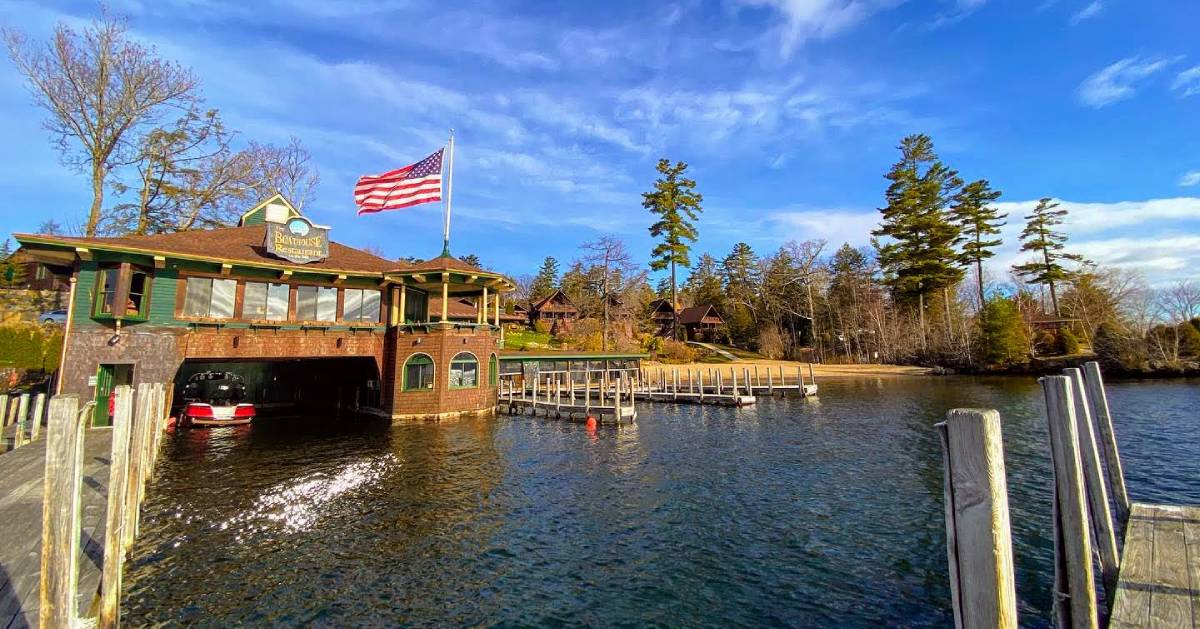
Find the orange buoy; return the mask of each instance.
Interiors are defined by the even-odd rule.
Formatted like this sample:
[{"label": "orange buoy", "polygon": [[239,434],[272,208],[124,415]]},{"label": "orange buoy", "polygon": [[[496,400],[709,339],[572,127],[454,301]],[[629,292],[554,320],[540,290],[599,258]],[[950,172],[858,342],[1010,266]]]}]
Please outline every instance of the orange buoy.
[{"label": "orange buoy", "polygon": [[586,426],[588,430],[595,430],[597,426],[597,422],[595,417],[589,415],[586,420]]}]

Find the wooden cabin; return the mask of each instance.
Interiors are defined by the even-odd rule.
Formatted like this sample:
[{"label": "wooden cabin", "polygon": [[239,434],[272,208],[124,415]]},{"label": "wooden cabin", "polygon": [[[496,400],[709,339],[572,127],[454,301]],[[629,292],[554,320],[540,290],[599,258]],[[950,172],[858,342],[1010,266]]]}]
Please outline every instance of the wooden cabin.
[{"label": "wooden cabin", "polygon": [[656,328],[655,335],[666,338],[672,337],[672,328],[675,316],[675,310],[669,300],[663,299],[657,299],[652,301],[647,305],[650,312],[650,318]]},{"label": "wooden cabin", "polygon": [[530,308],[530,318],[532,325],[542,320],[550,325],[552,334],[570,329],[572,323],[579,318],[579,310],[562,290],[556,290],[554,293],[534,303]]},{"label": "wooden cabin", "polygon": [[[447,319],[454,322],[471,323],[480,323],[482,320],[479,309],[474,300],[464,297],[450,300],[447,307]],[[529,321],[527,314],[509,313],[502,311],[499,314],[499,320],[501,324],[525,324]],[[429,311],[434,312],[440,312],[442,307],[441,297],[429,297]],[[487,313],[486,319],[490,320],[494,318],[492,313]]]},{"label": "wooden cabin", "polygon": [[704,304],[683,309],[679,314],[679,323],[684,327],[687,341],[714,341],[719,327],[724,323],[723,319],[712,304]]}]

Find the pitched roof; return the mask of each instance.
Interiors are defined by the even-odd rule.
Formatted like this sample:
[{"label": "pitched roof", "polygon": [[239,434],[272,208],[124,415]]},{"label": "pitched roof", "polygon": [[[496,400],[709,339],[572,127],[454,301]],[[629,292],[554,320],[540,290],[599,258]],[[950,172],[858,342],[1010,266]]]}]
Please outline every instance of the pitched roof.
[{"label": "pitched roof", "polygon": [[71,237],[16,234],[18,241],[43,242],[171,256],[178,255],[194,258],[216,258],[224,261],[257,263],[317,270],[381,273],[394,268],[396,263],[369,253],[331,241],[329,245],[329,257],[324,260],[303,264],[292,263],[267,253],[264,246],[266,225],[261,224],[249,226],[189,231],[150,235],[111,237]]},{"label": "pitched roof", "polygon": [[680,313],[678,319],[681,324],[686,324],[699,323],[706,317],[710,315],[723,320],[712,304],[704,304],[685,308]]},{"label": "pitched roof", "polygon": [[533,304],[531,309],[535,311],[556,312],[570,312],[577,311],[577,309],[566,294],[561,290],[556,290],[554,293]]},{"label": "pitched roof", "polygon": [[[439,256],[425,261],[409,264],[405,264],[398,268],[391,269],[396,270],[409,272],[414,271],[432,271],[451,270],[469,273],[475,272],[485,274],[493,274],[489,272],[469,264],[451,256]],[[394,268],[396,263],[392,263]]]},{"label": "pitched roof", "polygon": [[648,305],[653,311],[661,311],[665,305],[667,311],[673,310],[670,305],[670,301],[666,299],[659,298],[651,301]]}]

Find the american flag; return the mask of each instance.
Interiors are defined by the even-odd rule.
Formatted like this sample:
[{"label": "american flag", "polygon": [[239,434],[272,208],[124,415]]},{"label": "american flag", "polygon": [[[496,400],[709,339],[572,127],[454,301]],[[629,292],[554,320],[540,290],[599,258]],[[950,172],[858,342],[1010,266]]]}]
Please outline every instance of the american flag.
[{"label": "american flag", "polygon": [[395,170],[376,175],[361,176],[354,189],[355,203],[359,207],[358,214],[374,213],[384,210],[398,209],[441,200],[442,162],[444,149],[440,149],[429,156],[414,164]]}]

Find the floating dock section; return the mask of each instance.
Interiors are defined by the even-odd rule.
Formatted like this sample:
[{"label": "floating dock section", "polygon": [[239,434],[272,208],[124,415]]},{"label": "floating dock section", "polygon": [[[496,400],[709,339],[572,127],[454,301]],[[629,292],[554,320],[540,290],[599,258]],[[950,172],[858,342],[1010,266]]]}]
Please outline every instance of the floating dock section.
[{"label": "floating dock section", "polygon": [[807,364],[808,378],[806,383],[803,366],[797,366],[794,377],[789,379],[783,367],[762,370],[758,367],[742,367],[739,379],[739,369],[705,368],[680,369],[676,368],[640,369],[635,387],[635,399],[656,402],[706,404],[741,407],[754,404],[758,396],[764,395],[773,396],[798,395],[802,397],[816,396],[818,390],[813,373],[812,364]]}]

